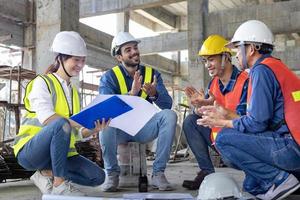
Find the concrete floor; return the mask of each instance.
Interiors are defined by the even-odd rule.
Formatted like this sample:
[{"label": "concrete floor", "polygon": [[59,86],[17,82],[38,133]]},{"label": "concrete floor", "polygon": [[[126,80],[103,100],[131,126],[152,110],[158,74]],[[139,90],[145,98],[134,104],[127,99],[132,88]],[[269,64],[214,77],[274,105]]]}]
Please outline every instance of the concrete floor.
[{"label": "concrete floor", "polygon": [[[23,180],[21,181],[9,181],[6,183],[0,183],[0,200],[42,200],[42,195],[39,191],[30,180]],[[176,163],[170,164],[169,163],[167,168],[166,173],[168,180],[175,186],[176,190],[171,191],[177,193],[188,193],[195,197],[197,196],[197,191],[193,191],[187,190],[181,186],[183,180],[188,179],[194,178],[198,169],[197,165],[188,161]],[[120,191],[115,193],[105,193],[101,192],[100,187],[96,187],[92,188],[88,187],[79,188],[89,196],[96,197],[101,197],[122,198],[123,194],[130,193],[137,193],[139,189],[135,188],[120,188]],[[217,168],[216,171],[225,172],[231,174],[234,179],[241,185],[244,176],[242,172],[233,169],[227,168]],[[292,195],[286,199],[293,200],[300,200],[300,195]],[[147,163],[148,169],[148,180],[150,180],[151,174],[151,163]],[[156,190],[154,190],[149,187],[149,192],[159,192]]]}]

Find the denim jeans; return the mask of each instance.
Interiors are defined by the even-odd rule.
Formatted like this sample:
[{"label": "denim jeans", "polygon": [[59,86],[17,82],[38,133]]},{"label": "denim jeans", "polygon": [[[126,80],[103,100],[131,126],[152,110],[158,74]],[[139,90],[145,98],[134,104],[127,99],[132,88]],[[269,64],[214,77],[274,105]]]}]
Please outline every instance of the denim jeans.
[{"label": "denim jeans", "polygon": [[[118,164],[117,155],[117,148],[118,144],[130,142],[135,142],[146,143],[152,141],[156,138],[158,138],[157,143],[156,156],[155,160],[153,164],[153,174],[156,174],[158,172],[164,172],[167,163],[169,159],[171,148],[173,142],[177,120],[177,116],[175,112],[169,109],[165,109],[155,114],[138,133],[134,137],[117,128],[109,127],[102,131],[99,136],[104,160],[104,165],[108,175],[115,173],[120,173],[120,168]],[[134,119],[132,119],[132,123],[134,123]]]},{"label": "denim jeans", "polygon": [[79,155],[67,157],[70,141],[71,126],[67,120],[63,118],[60,118],[55,120],[47,125],[28,142],[24,146],[17,155],[18,163],[26,169],[29,170],[52,170],[54,176],[58,177],[62,177],[75,183],[88,186],[94,186],[99,185],[103,183],[105,178],[105,172],[95,164],[89,160]]},{"label": "denim jeans", "polygon": [[239,168],[245,172],[246,178],[244,181],[244,190],[255,195],[258,193],[265,193],[273,184],[278,185],[286,179],[289,174],[287,171],[300,171],[300,148],[289,134],[281,135],[278,133],[270,131],[256,134],[252,133],[242,133],[235,130],[236,129],[224,128],[218,135],[216,139],[216,148],[221,152],[222,156],[226,158]]},{"label": "denim jeans", "polygon": [[195,114],[189,114],[185,119],[183,123],[183,128],[188,144],[190,147],[198,163],[199,168],[204,171],[210,172],[211,173],[215,171],[210,157],[208,147],[212,147],[210,137],[211,129],[197,124],[196,122],[198,118],[199,120],[199,116]]}]

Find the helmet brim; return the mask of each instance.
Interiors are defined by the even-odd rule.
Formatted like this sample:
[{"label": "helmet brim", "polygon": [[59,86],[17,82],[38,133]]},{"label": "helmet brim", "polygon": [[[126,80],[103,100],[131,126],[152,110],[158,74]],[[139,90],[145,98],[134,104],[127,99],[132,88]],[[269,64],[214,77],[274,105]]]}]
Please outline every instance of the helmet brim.
[{"label": "helmet brim", "polygon": [[235,43],[237,42],[227,42],[229,43],[225,44],[225,48],[226,47],[230,49],[232,49],[236,48],[236,47]]},{"label": "helmet brim", "polygon": [[141,41],[142,40],[134,39],[136,40],[132,40],[127,42],[115,47],[116,48],[111,51],[111,54],[114,58],[117,54],[117,53],[121,48],[123,46],[126,44],[131,43],[135,43],[139,44]]}]

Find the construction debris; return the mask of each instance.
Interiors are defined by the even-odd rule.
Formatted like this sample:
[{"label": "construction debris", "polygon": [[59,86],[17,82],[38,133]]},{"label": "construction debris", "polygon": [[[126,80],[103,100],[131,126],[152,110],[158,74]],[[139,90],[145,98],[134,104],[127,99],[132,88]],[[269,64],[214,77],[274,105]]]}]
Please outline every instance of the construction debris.
[{"label": "construction debris", "polygon": [[14,155],[13,148],[9,145],[4,143],[7,141],[5,141],[1,144],[0,151],[0,182],[6,181],[8,179],[23,179],[28,178],[34,173],[31,171],[25,170],[23,167],[19,165],[15,156]]},{"label": "construction debris", "polygon": [[80,141],[75,144],[75,146],[77,150],[78,153],[83,156],[96,163],[99,167],[104,168],[104,163],[102,158],[102,154],[98,137],[95,137],[85,141]]}]

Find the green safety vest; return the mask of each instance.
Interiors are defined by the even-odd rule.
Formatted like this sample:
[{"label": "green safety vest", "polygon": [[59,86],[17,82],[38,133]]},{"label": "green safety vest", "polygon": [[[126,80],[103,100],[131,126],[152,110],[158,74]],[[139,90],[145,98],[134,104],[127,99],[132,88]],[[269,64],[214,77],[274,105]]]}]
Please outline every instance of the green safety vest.
[{"label": "green safety vest", "polygon": [[[58,79],[52,74],[45,75],[39,75],[46,83],[53,102],[54,108],[55,113],[63,117],[68,118],[74,114],[78,113],[80,110],[80,102],[79,95],[77,90],[73,85],[72,90],[72,111],[70,108],[65,94],[62,86]],[[27,142],[32,138],[39,132],[40,132],[43,127],[43,125],[38,121],[36,113],[33,111],[31,111],[31,106],[28,97],[32,89],[33,83],[35,79],[31,80],[26,87],[24,99],[24,103],[26,112],[22,120],[22,123],[20,127],[18,135],[15,139],[13,149],[14,147],[14,153],[16,157],[18,153]],[[77,130],[73,129],[71,134],[70,143],[70,147],[68,153],[68,157],[73,156],[78,154],[75,148],[76,136]]]},{"label": "green safety vest", "polygon": [[[112,69],[118,81],[119,87],[122,95],[123,94],[127,94],[128,92],[128,90],[124,76],[120,68],[120,66],[116,66],[112,68]],[[144,80],[143,84],[147,83],[151,83],[152,78],[153,70],[151,67],[145,66],[145,74],[143,75],[144,79]],[[146,99],[148,95],[143,91],[140,94],[141,97],[145,99]]]}]

